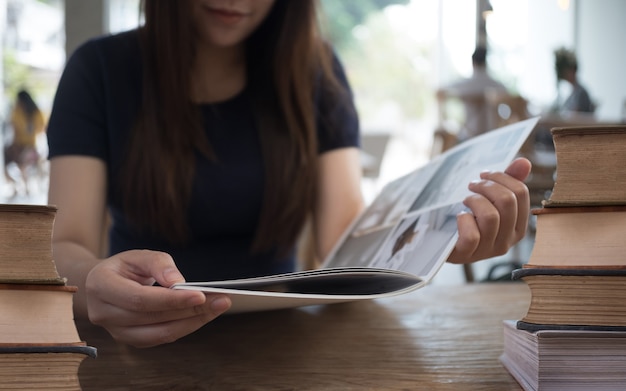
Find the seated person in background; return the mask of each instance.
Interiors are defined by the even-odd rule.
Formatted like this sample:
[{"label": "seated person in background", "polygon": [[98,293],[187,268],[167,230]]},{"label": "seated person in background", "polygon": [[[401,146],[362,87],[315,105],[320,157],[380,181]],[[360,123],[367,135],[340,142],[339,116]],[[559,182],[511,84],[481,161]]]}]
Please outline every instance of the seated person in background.
[{"label": "seated person in background", "polygon": [[[58,207],[52,241],[54,259],[61,275],[80,288],[74,298],[74,314],[103,327],[118,341],[142,348],[172,342],[198,329],[229,309],[231,302],[228,295],[169,289],[176,282],[250,277],[296,270],[295,245],[307,217],[311,215],[317,254],[322,260],[365,205],[360,192],[359,133],[358,120],[348,82],[339,61],[319,34],[316,0],[266,0],[226,2],[143,0],[145,25],[135,30],[91,40],[73,52],[59,83],[48,128],[50,166],[49,203]],[[484,172],[467,186],[473,193],[464,200],[471,213],[458,214],[459,239],[448,261],[462,264],[503,254],[525,236],[530,207],[525,180],[531,169],[529,160],[519,158],[503,172]],[[101,231],[108,213],[112,217],[107,255],[100,252]]]},{"label": "seated person in background", "polygon": [[593,113],[595,110],[595,105],[592,101],[586,88],[581,85],[578,79],[577,73],[578,69],[578,62],[574,52],[564,48],[560,48],[555,51],[555,68],[557,76],[557,83],[564,79],[571,87],[571,91],[568,97],[562,103],[557,98],[556,110],[561,113]]},{"label": "seated person in background", "polygon": [[446,98],[457,98],[461,100],[464,106],[465,116],[465,121],[458,135],[458,140],[463,141],[467,139],[483,133],[491,129],[489,121],[489,112],[488,107],[485,102],[485,91],[490,90],[500,92],[507,92],[506,88],[502,83],[490,76],[487,69],[487,48],[480,46],[475,49],[472,58],[473,73],[471,77],[459,80],[447,86],[443,87],[437,91],[437,97],[440,105],[444,104]]}]

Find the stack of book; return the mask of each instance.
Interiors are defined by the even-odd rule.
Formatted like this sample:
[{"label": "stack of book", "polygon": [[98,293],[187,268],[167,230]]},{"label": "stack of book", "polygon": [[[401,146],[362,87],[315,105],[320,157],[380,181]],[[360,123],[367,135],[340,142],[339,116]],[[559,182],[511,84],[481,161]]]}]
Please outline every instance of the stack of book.
[{"label": "stack of book", "polygon": [[540,209],[533,210],[536,220],[535,243],[527,264],[513,272],[513,279],[523,280],[530,288],[531,300],[526,314],[521,320],[504,322],[504,352],[499,359],[525,390],[612,390],[625,389],[626,378],[626,127],[616,125],[555,128],[551,130],[555,148],[557,165],[556,180],[552,191]]},{"label": "stack of book", "polygon": [[67,285],[65,280],[59,275],[52,257],[51,239],[56,207],[41,205],[28,205],[0,204],[0,389],[31,390],[57,389],[62,390],[81,390],[77,372],[81,362],[87,357],[96,357],[96,349],[80,339],[74,320],[72,302],[76,287]]}]

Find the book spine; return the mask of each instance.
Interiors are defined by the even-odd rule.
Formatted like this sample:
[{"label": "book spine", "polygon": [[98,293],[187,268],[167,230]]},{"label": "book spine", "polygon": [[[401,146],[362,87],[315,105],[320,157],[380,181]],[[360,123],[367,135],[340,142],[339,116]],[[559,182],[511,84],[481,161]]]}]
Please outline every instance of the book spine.
[{"label": "book spine", "polygon": [[516,321],[516,328],[522,330],[528,331],[533,333],[538,331],[549,330],[578,331],[597,331],[626,332],[626,326],[613,326],[591,325],[572,325],[550,324],[542,324],[529,322],[521,320]]},{"label": "book spine", "polygon": [[0,354],[29,353],[27,354],[42,353],[77,353],[86,355],[93,358],[97,358],[97,348],[83,344],[53,345],[55,344],[37,345],[23,345],[9,346],[0,344]]},{"label": "book spine", "polygon": [[578,266],[569,268],[560,266],[550,267],[543,266],[539,267],[534,267],[529,264],[524,264],[521,269],[517,269],[512,272],[512,280],[518,280],[528,276],[543,275],[576,276],[588,276],[592,277],[597,276],[626,276],[626,266],[615,266],[599,267],[595,266],[579,267]]}]

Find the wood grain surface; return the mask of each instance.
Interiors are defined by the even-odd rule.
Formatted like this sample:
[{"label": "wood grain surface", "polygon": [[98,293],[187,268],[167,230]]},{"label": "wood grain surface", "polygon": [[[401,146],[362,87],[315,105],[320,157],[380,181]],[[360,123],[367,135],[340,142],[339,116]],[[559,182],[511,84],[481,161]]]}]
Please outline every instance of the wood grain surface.
[{"label": "wood grain surface", "polygon": [[83,390],[476,390],[520,391],[520,387],[497,360],[503,349],[502,336],[504,319],[518,319],[525,315],[530,299],[529,290],[523,282],[505,283],[428,286],[412,293],[387,299],[266,312],[229,315],[210,323],[200,330],[171,344],[147,349],[137,349],[115,343],[105,330],[79,320],[78,327],[82,339],[98,349],[98,358],[85,360],[80,367],[79,376]]}]

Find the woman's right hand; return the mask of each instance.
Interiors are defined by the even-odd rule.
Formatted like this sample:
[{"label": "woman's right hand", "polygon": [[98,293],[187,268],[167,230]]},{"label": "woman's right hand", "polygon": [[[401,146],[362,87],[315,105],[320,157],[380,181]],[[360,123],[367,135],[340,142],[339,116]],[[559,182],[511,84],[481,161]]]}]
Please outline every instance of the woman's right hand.
[{"label": "woman's right hand", "polygon": [[[220,294],[207,294],[197,291],[169,289],[173,284],[185,281],[172,259],[167,253],[147,250],[131,250],[117,254],[98,263],[87,275],[86,288],[88,315],[91,322],[105,328],[116,340],[137,347],[149,347],[172,342],[198,329],[230,308],[231,302],[227,296]],[[161,286],[154,286],[155,281]]]}]

